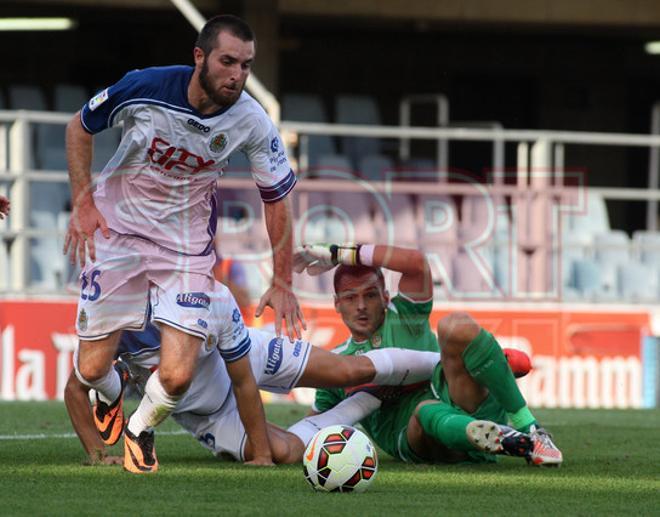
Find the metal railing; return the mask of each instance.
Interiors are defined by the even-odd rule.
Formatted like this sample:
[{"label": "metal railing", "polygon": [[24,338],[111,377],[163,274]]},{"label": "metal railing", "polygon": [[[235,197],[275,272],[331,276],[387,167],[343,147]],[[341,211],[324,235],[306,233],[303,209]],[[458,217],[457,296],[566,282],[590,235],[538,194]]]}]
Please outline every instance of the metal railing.
[{"label": "metal railing", "polygon": [[[306,123],[283,121],[280,126],[285,143],[297,145],[289,148],[291,156],[299,162],[304,162],[305,139],[314,135],[384,138],[408,141],[413,139],[500,143],[508,142],[517,144],[517,168],[513,171],[500,171],[501,161],[494,158],[492,184],[486,186],[447,181],[447,175],[435,181],[408,181],[394,173],[380,182],[366,182],[354,176],[343,174],[344,179],[302,179],[297,188],[299,193],[329,191],[358,192],[366,190],[386,197],[399,193],[418,195],[468,195],[484,191],[490,196],[507,196],[519,214],[532,214],[536,208],[548,202],[560,204],[576,195],[564,187],[564,179],[571,173],[564,170],[564,144],[647,147],[652,154],[660,147],[660,135],[651,135],[557,131],[509,130],[498,128],[437,128],[370,126]],[[29,273],[30,239],[39,237],[62,238],[62,230],[54,232],[30,226],[29,186],[36,182],[68,182],[67,172],[38,170],[30,167],[35,150],[32,140],[32,126],[36,124],[65,124],[70,120],[71,114],[20,111],[0,111],[0,193],[6,192],[12,200],[12,213],[8,221],[0,221],[0,236],[3,242],[0,251],[0,291],[22,293],[29,291]],[[527,255],[552,250],[557,244],[544,241],[552,231],[546,223],[516,231],[515,245],[524,249]],[[649,210],[656,209],[660,193],[656,185],[648,189],[590,188],[607,199],[648,202]],[[535,273],[548,265],[542,262],[533,267],[522,280],[520,293],[533,298],[533,291],[549,292],[537,289],[529,282]],[[227,189],[253,188],[253,180],[222,177],[221,186]],[[657,230],[657,217],[647,217],[647,230]],[[649,184],[657,183],[657,171],[650,170]],[[650,165],[657,168],[659,161],[650,159]],[[543,235],[534,235],[539,230]]]}]

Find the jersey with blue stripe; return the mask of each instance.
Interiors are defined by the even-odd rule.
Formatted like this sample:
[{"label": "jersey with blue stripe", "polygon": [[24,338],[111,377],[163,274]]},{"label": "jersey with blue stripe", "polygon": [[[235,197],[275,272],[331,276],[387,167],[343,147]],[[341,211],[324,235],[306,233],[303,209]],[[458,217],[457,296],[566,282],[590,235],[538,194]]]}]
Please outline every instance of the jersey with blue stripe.
[{"label": "jersey with blue stripe", "polygon": [[81,122],[86,131],[93,134],[123,123],[122,137],[118,148],[103,170],[96,184],[94,195],[95,202],[111,229],[121,234],[139,236],[178,253],[193,255],[206,255],[212,252],[217,220],[216,180],[228,162],[229,156],[236,151],[244,152],[250,162],[252,175],[264,202],[275,202],[286,196],[295,185],[296,180],[277,129],[261,106],[245,91],[233,105],[206,115],[202,114],[189,104],[186,91],[194,70],[188,65],[150,68],[129,72],[118,82],[93,97],[81,110]]},{"label": "jersey with blue stripe", "polygon": [[[249,329],[245,324],[235,299],[227,287],[216,281],[210,304],[211,313],[208,319],[209,335],[200,352],[200,356],[204,356],[214,353],[216,347],[225,362],[233,362],[247,355],[251,348],[251,341]],[[117,355],[128,354],[132,356],[137,356],[150,352],[160,351],[160,330],[153,323],[148,323],[143,331],[124,331],[121,337]]]}]

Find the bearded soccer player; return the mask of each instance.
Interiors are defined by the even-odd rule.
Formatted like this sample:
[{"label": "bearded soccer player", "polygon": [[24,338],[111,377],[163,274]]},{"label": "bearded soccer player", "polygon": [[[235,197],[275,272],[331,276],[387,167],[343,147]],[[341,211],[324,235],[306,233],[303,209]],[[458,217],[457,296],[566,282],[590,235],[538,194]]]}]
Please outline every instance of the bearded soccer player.
[{"label": "bearded soccer player", "polygon": [[[255,55],[255,38],[248,24],[232,15],[212,18],[201,31],[194,49],[194,66],[157,67],[132,71],[90,100],[67,126],[67,153],[73,208],[64,250],[83,267],[76,329],[80,340],[75,370],[80,382],[97,391],[95,418],[99,431],[113,441],[124,427],[114,425],[120,412],[121,377],[112,366],[121,330],[145,328],[149,306],[163,336],[159,369],[146,385],[146,395],[126,424],[124,468],[133,473],[155,472],[158,468],[152,429],[168,416],[189,387],[195,368],[200,345],[207,339],[214,283],[211,271],[215,261],[213,243],[217,220],[216,181],[234,151],[241,151],[249,158],[253,177],[264,203],[265,220],[273,252],[273,284],[260,300],[257,316],[268,306],[273,307],[278,334],[284,317],[289,336],[300,336],[305,321],[291,289],[292,217],[287,196],[297,182],[277,131],[261,106],[243,90]],[[90,170],[93,134],[123,123],[122,140],[93,189]],[[255,453],[254,463],[272,464],[261,404],[255,397],[253,428],[249,434]]]},{"label": "bearded soccer player", "polygon": [[[560,465],[562,454],[528,408],[504,353],[492,334],[483,329],[466,313],[455,313],[443,318],[438,325],[436,338],[431,331],[428,319],[432,308],[432,280],[429,266],[423,252],[391,246],[365,245],[360,246],[312,245],[299,250],[294,256],[294,271],[318,274],[338,266],[334,273],[335,306],[352,336],[334,351],[342,355],[356,355],[393,346],[427,350],[441,350],[441,359],[430,383],[420,389],[381,401],[372,397],[372,409],[365,410],[364,398],[372,396],[362,392],[360,401],[354,408],[344,389],[318,389],[313,410],[319,414],[307,418],[288,429],[306,445],[318,429],[338,421],[350,425],[359,420],[378,446],[394,457],[412,463],[494,461],[497,453],[521,456],[536,465]],[[398,294],[390,299],[380,267],[401,273]]]}]

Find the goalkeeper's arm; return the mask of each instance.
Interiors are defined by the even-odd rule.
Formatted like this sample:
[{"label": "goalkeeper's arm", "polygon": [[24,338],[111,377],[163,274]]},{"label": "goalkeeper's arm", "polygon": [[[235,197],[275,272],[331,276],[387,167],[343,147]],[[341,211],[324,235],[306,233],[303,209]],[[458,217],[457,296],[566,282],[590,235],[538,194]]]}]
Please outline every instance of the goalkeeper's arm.
[{"label": "goalkeeper's arm", "polygon": [[386,245],[360,244],[356,245],[352,244],[339,245],[335,244],[315,244],[304,246],[296,252],[294,259],[294,270],[299,273],[304,270],[313,275],[327,271],[340,264],[351,266],[372,266],[385,268],[402,274],[398,288],[399,292],[412,300],[423,301],[431,299],[433,294],[433,283],[429,265],[424,253],[418,250]]}]

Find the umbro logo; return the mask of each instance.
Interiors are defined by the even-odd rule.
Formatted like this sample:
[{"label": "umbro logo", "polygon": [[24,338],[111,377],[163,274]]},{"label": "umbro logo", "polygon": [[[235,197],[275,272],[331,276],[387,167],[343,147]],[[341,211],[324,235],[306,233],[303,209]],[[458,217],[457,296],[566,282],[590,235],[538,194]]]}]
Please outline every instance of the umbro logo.
[{"label": "umbro logo", "polygon": [[211,128],[202,124],[194,119],[191,118],[187,120],[187,124],[202,132],[207,133],[209,133]]}]

